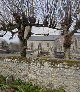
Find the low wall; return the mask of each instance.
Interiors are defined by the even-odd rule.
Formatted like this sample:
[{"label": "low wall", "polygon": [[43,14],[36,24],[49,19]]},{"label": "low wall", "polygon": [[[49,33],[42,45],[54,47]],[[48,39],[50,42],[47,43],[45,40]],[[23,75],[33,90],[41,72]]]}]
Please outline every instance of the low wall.
[{"label": "low wall", "polygon": [[80,92],[80,63],[78,62],[72,61],[74,62],[69,61],[68,63],[67,61],[65,62],[57,60],[52,60],[44,59],[46,60],[38,59],[21,59],[21,61],[18,57],[17,59],[10,58],[6,59],[8,58],[4,59],[0,59],[0,75],[2,75],[6,76],[11,75],[15,76],[15,78],[20,78],[25,81],[29,81],[28,80],[33,82],[35,84],[46,87],[50,88],[54,88],[65,87],[63,88],[67,91],[65,92]]}]

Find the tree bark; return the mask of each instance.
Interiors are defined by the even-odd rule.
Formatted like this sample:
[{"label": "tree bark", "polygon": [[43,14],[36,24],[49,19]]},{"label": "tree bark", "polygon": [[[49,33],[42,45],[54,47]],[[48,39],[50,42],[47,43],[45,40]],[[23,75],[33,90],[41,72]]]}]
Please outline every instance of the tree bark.
[{"label": "tree bark", "polygon": [[25,38],[24,41],[20,41],[21,45],[21,55],[22,57],[26,57],[26,54],[27,42]]},{"label": "tree bark", "polygon": [[31,31],[31,30],[30,26],[26,26],[24,29],[24,31],[22,31],[23,33],[22,37],[21,35],[22,39],[20,39],[21,47],[21,55],[22,57],[26,57],[26,53],[27,45],[27,41],[31,34],[30,35]]},{"label": "tree bark", "polygon": [[74,34],[74,31],[73,31],[71,32],[70,32],[64,35],[64,41],[63,45],[64,47],[65,59],[71,59],[70,54],[70,49],[72,42],[73,44],[72,38]]},{"label": "tree bark", "polygon": [[[29,22],[28,22],[28,19],[26,18],[26,16],[24,12],[22,13],[22,19],[21,19],[21,16],[18,13],[13,13],[13,17],[14,17],[15,21],[18,24],[18,37],[19,37],[21,44],[21,56],[26,57],[27,40],[31,36],[31,27],[32,27],[32,25],[34,25],[36,21],[36,18],[33,16],[29,18]],[[29,23],[30,22],[30,23]]]},{"label": "tree bark", "polygon": [[26,57],[26,48],[27,44],[26,43],[26,39],[24,39],[24,34],[25,28],[22,24],[19,30],[18,28],[19,32],[18,30],[18,37],[20,41],[21,50],[20,53],[22,57]]},{"label": "tree bark", "polygon": [[64,57],[66,60],[71,59],[70,54],[70,47],[66,49],[64,46],[64,52],[65,56]]}]

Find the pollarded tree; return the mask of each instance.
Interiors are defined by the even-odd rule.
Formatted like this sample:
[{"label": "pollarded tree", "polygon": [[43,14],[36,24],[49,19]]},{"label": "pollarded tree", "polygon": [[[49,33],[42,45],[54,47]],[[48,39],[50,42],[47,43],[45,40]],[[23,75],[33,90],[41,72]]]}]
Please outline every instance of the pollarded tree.
[{"label": "pollarded tree", "polygon": [[[21,50],[21,56],[27,57],[26,56],[27,41],[27,40],[31,34],[31,29],[32,25],[34,25],[36,21],[37,20],[33,17],[35,16],[31,16],[29,15],[33,13],[29,11],[31,11],[32,8],[33,10],[33,4],[31,9],[31,3],[32,4],[30,0],[1,0],[2,11],[0,15],[1,15],[1,21],[0,19],[1,24],[1,28],[0,29],[6,31],[6,32],[9,31],[12,33],[12,37],[9,38],[12,39],[15,34],[16,33],[18,33],[19,41],[20,39],[22,49]],[[19,30],[16,32],[13,32],[12,30],[17,28]]]},{"label": "pollarded tree", "polygon": [[[72,42],[72,38],[75,32],[77,32],[78,29],[80,29],[80,20],[77,19],[77,6],[74,7],[76,7],[76,11],[74,12],[76,12],[74,16],[73,17],[73,13],[72,8],[73,10],[71,1],[69,1],[67,0],[67,7],[66,5],[64,12],[65,10],[65,15],[62,21],[61,26],[63,30],[64,36],[64,41],[63,45],[65,54],[65,58],[68,59],[70,59],[70,49]],[[70,32],[70,28],[72,24],[73,20],[72,19],[75,15],[76,21],[76,23],[74,27],[73,31]],[[76,1],[76,3],[77,3],[77,2]],[[78,4],[79,4],[79,3],[78,2]]]},{"label": "pollarded tree", "polygon": [[[52,2],[50,5],[52,6],[51,10],[50,14],[51,12],[50,16],[52,14],[53,17],[54,15],[56,22],[61,24],[61,28],[63,31],[63,35],[64,33],[63,38],[64,40],[63,45],[65,54],[65,58],[70,58],[70,49],[72,42],[72,36],[73,36],[75,32],[78,32],[76,31],[80,28],[78,27],[80,26],[76,25],[80,23],[77,21],[78,19],[77,14],[78,16],[77,12],[78,13],[80,9],[80,5],[79,7],[80,3],[78,0],[51,0]],[[72,24],[76,21],[76,23],[73,30],[71,30],[71,27],[74,25]],[[53,11],[53,15],[52,13]]]},{"label": "pollarded tree", "polygon": [[35,25],[36,20],[33,16],[29,18],[29,23],[28,20],[25,15],[26,14],[22,13],[22,19],[20,19],[20,15],[18,13],[14,13],[13,15],[15,20],[18,25],[18,36],[21,42],[22,50],[22,51],[21,55],[25,57],[26,57],[26,51],[27,45],[27,41],[31,34],[31,29],[32,25]]},{"label": "pollarded tree", "polygon": [[[80,1],[78,0],[50,0],[52,1],[47,0],[48,4],[47,5],[47,15],[51,21],[50,22],[50,27],[54,28],[52,26],[52,20],[51,19],[53,16],[56,22],[61,24],[61,28],[63,31],[63,35],[64,33],[63,38],[64,40],[63,45],[65,54],[65,58],[68,58],[69,60],[70,56],[70,49],[72,42],[72,38],[75,32],[77,32],[78,29],[80,29],[80,21],[77,16],[78,15],[80,14]],[[76,23],[73,30],[71,30],[71,28],[73,25],[73,24],[76,20]],[[48,19],[46,17],[45,20],[46,22],[44,23],[48,24],[46,20]]]},{"label": "pollarded tree", "polygon": [[[61,24],[61,28],[63,31],[63,35],[64,33],[63,38],[64,40],[63,45],[65,54],[65,58],[68,58],[69,60],[70,56],[70,49],[72,42],[72,38],[75,32],[77,32],[78,29],[80,29],[80,21],[77,16],[78,15],[80,14],[80,1],[78,0],[51,0],[49,3],[49,0],[46,1],[48,1],[47,8],[48,6],[47,11],[48,15],[51,20],[51,17],[54,17],[56,21],[56,22]],[[76,23],[73,30],[71,32],[71,26],[72,28],[73,24],[76,20]],[[52,24],[52,20],[50,23],[51,28],[52,26],[51,27]]]}]

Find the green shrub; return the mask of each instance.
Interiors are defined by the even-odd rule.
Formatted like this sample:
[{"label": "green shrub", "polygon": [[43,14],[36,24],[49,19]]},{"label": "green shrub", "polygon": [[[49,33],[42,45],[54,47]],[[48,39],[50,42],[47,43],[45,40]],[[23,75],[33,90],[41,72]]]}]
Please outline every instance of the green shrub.
[{"label": "green shrub", "polygon": [[6,78],[1,75],[0,76],[0,84],[5,84],[6,82]]}]

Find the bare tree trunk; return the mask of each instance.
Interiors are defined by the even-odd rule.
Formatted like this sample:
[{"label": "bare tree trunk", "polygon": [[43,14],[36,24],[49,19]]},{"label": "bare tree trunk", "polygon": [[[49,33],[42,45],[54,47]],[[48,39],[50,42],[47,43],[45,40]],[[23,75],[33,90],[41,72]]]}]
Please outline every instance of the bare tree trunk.
[{"label": "bare tree trunk", "polygon": [[71,45],[73,42],[72,43],[72,38],[74,34],[73,30],[72,32],[70,32],[64,35],[64,46],[63,44],[64,47],[65,59],[71,59],[70,54],[70,49]]},{"label": "bare tree trunk", "polygon": [[26,53],[27,43],[25,38],[23,41],[20,41],[21,45],[21,55],[22,57],[26,57]]},{"label": "bare tree trunk", "polygon": [[67,31],[65,29],[64,31],[64,38],[63,36],[64,41],[63,45],[64,49],[64,55],[65,53],[64,59],[70,59],[70,47],[71,43],[70,45],[71,39],[69,36]]},{"label": "bare tree trunk", "polygon": [[26,39],[24,39],[24,35],[25,27],[21,25],[20,32],[19,30],[18,35],[20,42],[21,49],[20,53],[22,57],[26,57],[26,48],[27,44],[26,43]]},{"label": "bare tree trunk", "polygon": [[68,60],[69,59],[71,59],[70,54],[70,48],[67,48],[67,50],[64,46],[64,51],[65,57],[64,58]]},{"label": "bare tree trunk", "polygon": [[25,30],[23,36],[22,35],[23,39],[22,37],[23,40],[20,40],[21,44],[21,55],[22,57],[26,57],[26,53],[27,45],[27,41],[30,36],[31,30],[30,26],[26,26],[24,30]]},{"label": "bare tree trunk", "polygon": [[[18,36],[20,40],[20,43],[21,43],[21,56],[26,57],[27,40],[32,35],[30,34],[31,33],[31,26],[28,26],[29,25],[28,20],[25,15],[24,12],[22,13],[22,20],[20,15],[18,13],[13,13],[13,16],[17,24],[18,24]],[[33,21],[35,23],[36,20],[34,19],[35,21]],[[33,18],[32,18],[33,19]]]}]

